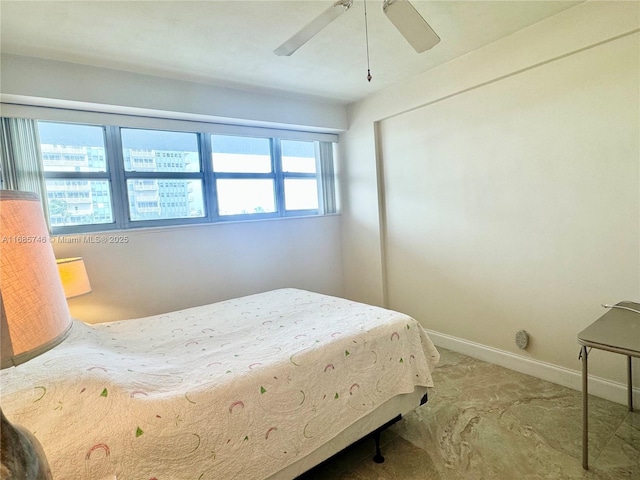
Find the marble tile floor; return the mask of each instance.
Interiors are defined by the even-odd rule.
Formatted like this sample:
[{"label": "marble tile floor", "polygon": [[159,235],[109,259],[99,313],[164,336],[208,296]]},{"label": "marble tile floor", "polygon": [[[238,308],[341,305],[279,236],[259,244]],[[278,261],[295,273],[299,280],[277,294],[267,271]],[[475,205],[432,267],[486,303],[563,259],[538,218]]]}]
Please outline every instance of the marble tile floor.
[{"label": "marble tile floor", "polygon": [[587,472],[581,467],[582,409],[580,392],[440,348],[441,363],[434,373],[435,388],[430,391],[428,404],[418,409],[382,434],[382,452],[387,460],[381,465],[371,461],[374,452],[373,439],[364,439],[303,476],[298,480],[471,480],[570,479],[595,480],[640,479],[640,411],[628,412],[627,407],[595,397],[590,397],[589,450],[590,468]]}]

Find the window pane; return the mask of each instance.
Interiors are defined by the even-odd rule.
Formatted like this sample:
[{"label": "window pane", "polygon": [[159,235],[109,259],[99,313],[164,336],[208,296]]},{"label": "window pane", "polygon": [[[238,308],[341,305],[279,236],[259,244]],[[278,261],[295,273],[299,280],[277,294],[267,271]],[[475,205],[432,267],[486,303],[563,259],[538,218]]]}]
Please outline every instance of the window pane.
[{"label": "window pane", "polygon": [[44,170],[54,172],[107,172],[104,139],[104,132],[102,127],[95,126],[42,122],[38,122],[39,133]]},{"label": "window pane", "polygon": [[305,210],[309,209],[318,210],[317,179],[308,179],[288,178],[284,180],[285,196],[285,206],[286,210]]},{"label": "window pane", "polygon": [[109,182],[105,180],[62,179],[58,180],[47,179],[46,184],[49,210],[51,225],[55,227],[62,226],[113,223],[113,220]]},{"label": "window pane", "polygon": [[202,184],[202,180],[158,179],[128,179],[127,183],[130,217],[132,221],[202,217],[205,215]]},{"label": "window pane", "polygon": [[228,215],[270,213],[276,212],[274,194],[274,182],[270,179],[220,179],[216,182],[217,187],[219,215],[223,216]]},{"label": "window pane", "polygon": [[282,155],[282,167],[284,172],[311,173],[316,173],[316,168],[315,147],[314,142],[294,141],[287,141],[283,140],[281,143]]},{"label": "window pane", "polygon": [[272,172],[272,166],[270,150],[270,143],[269,139],[263,138],[255,138],[234,136],[212,135],[212,155],[213,167],[215,172],[239,173],[268,173]]},{"label": "window pane", "polygon": [[122,146],[125,171],[146,172],[200,172],[200,163],[197,134],[192,133],[131,129],[121,129]]}]

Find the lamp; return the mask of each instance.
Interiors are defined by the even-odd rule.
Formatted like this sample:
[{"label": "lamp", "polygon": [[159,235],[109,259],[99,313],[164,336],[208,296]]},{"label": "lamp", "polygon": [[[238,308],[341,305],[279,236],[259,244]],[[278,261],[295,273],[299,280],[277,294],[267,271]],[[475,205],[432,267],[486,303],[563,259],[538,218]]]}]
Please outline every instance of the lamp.
[{"label": "lamp", "polygon": [[[35,194],[0,189],[0,368],[4,368],[19,365],[52,348],[64,340],[71,330],[72,323],[56,264],[39,198]],[[46,457],[37,439],[26,429],[11,424],[0,409],[1,434],[0,451],[0,477],[34,480],[48,480],[52,478]]]},{"label": "lamp", "polygon": [[73,325],[56,265],[55,259],[39,198],[31,193],[6,190],[0,190],[0,318],[1,334],[0,368],[14,366],[27,361],[59,344],[67,337]]},{"label": "lamp", "polygon": [[79,256],[74,258],[66,258],[56,260],[65,295],[67,299],[85,294],[91,292],[91,287],[83,259]]}]

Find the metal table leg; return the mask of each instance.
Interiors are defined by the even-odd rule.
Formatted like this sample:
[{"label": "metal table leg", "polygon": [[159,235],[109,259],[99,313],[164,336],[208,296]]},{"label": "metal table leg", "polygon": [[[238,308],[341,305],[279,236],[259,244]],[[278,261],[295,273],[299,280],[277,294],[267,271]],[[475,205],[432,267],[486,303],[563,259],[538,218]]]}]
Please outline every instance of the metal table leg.
[{"label": "metal table leg", "polygon": [[582,394],[583,416],[582,453],[582,468],[588,470],[588,372],[587,357],[588,355],[586,346],[582,346],[581,356],[582,362]]}]

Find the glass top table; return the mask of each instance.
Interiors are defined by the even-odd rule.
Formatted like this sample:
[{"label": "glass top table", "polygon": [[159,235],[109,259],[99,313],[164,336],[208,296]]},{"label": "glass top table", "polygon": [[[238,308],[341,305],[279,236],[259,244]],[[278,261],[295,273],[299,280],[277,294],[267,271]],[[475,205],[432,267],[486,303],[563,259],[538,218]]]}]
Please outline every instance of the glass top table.
[{"label": "glass top table", "polygon": [[588,348],[594,348],[625,355],[629,358],[627,362],[628,392],[628,409],[633,412],[632,365],[632,357],[640,357],[640,304],[626,301],[612,306],[606,313],[588,327],[578,334],[578,342],[581,346],[582,373],[583,424],[582,449],[582,465],[584,469],[588,469]]}]

